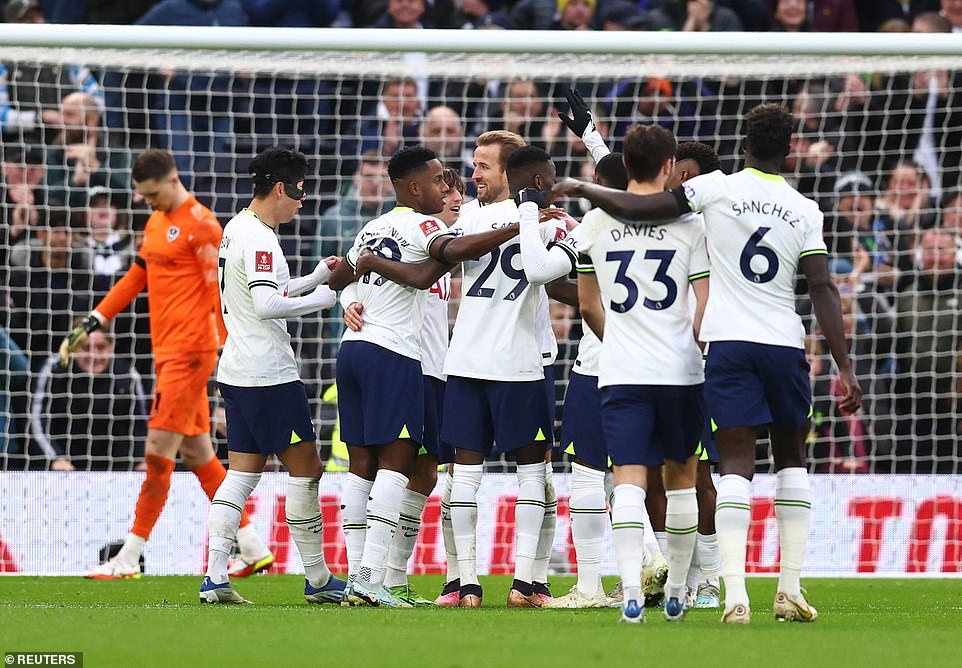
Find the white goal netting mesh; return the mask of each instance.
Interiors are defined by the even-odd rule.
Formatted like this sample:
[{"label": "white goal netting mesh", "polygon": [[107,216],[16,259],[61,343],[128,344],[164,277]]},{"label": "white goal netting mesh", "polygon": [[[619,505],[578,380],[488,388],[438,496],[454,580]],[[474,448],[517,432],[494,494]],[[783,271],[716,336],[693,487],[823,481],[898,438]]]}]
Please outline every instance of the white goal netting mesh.
[{"label": "white goal netting mesh", "polygon": [[[671,56],[466,54],[5,48],[0,56],[0,128],[2,135],[0,262],[0,470],[44,470],[61,460],[80,470],[130,471],[140,466],[154,380],[145,295],[138,299],[91,348],[63,370],[54,359],[56,347],[76,316],[85,314],[131,264],[149,211],[132,197],[129,166],[138,152],[151,146],[171,149],[186,186],[224,222],[250,201],[249,161],[259,150],[277,144],[296,147],[311,159],[310,196],[296,222],[281,229],[281,241],[296,276],[327,255],[343,255],[362,223],[393,206],[384,158],[405,144],[426,143],[463,175],[470,197],[473,139],[488,129],[511,129],[552,153],[560,176],[590,177],[592,159],[557,118],[567,87],[576,87],[592,107],[597,124],[615,151],[629,124],[655,122],[672,129],[681,141],[701,141],[716,149],[726,172],[739,168],[744,114],[761,101],[783,102],[795,111],[799,131],[785,173],[798,190],[817,200],[827,216],[825,230],[866,402],[858,416],[842,416],[837,409],[838,386],[802,289],[797,306],[808,319],[815,407],[807,461],[812,472],[867,474],[835,511],[852,522],[861,551],[844,558],[901,571],[907,558],[917,569],[962,570],[962,504],[938,485],[921,490],[911,478],[881,474],[960,473],[960,322],[962,235],[962,57]],[[318,316],[295,319],[289,324],[330,471],[339,469],[333,365],[343,324],[337,309]],[[559,423],[563,396],[583,327],[576,310],[553,303],[551,316],[560,351],[555,363]],[[119,538],[132,510],[135,488],[126,489],[106,520]],[[880,548],[886,520],[903,516],[897,525],[906,542],[900,549]],[[841,557],[831,537],[832,515],[825,515],[824,570]],[[9,490],[23,488],[24,513],[35,506],[26,474],[8,476]],[[771,537],[753,542],[758,564],[773,562]],[[492,539],[508,561],[511,547],[497,544],[505,517],[492,517]],[[758,471],[771,471],[764,440],[759,440]],[[815,490],[832,498],[836,485],[827,477]],[[945,563],[928,544],[945,538]],[[923,521],[924,547],[904,547],[917,539]],[[508,461],[492,460],[491,470],[510,468]],[[569,557],[561,536],[556,560]],[[4,514],[17,513],[5,492]],[[583,214],[583,203],[571,202],[571,213]],[[916,525],[907,508],[919,502]],[[275,531],[270,519],[260,518],[264,531]],[[192,491],[190,507],[206,501]],[[222,431],[214,437],[226,456]],[[754,527],[772,520],[762,512]]]},{"label": "white goal netting mesh", "polygon": [[[811,344],[816,405],[809,460],[814,471],[958,471],[958,312],[955,249],[962,224],[958,194],[962,137],[962,57],[675,56],[462,54],[173,51],[9,48],[4,51],[0,111],[3,145],[3,275],[4,309],[0,462],[7,468],[43,467],[62,453],[78,467],[124,469],[136,466],[141,448],[144,407],[149,404],[153,378],[144,300],[115,321],[109,374],[51,365],[49,357],[74,316],[84,313],[130,264],[147,211],[131,198],[129,167],[138,150],[155,146],[171,149],[187,186],[224,221],[249,200],[248,163],[256,152],[275,143],[297,147],[312,160],[311,198],[296,223],[281,233],[295,272],[329,254],[343,254],[359,225],[391,204],[381,157],[416,141],[430,145],[470,183],[473,138],[487,129],[509,128],[552,152],[561,176],[589,176],[591,158],[555,116],[568,85],[580,89],[614,150],[631,122],[657,122],[673,129],[681,141],[701,141],[718,150],[725,170],[738,169],[742,118],[759,101],[780,101],[793,108],[800,126],[787,171],[796,186],[821,204],[868,402],[861,415],[845,419],[835,409],[833,375],[815,330]],[[314,396],[322,435],[329,443],[336,411],[322,396],[333,380],[333,361],[341,328],[336,310],[321,317],[291,321],[304,376]],[[575,312],[556,305],[554,323],[561,348],[557,366],[559,404],[582,327]],[[930,288],[932,260],[950,265]]]}]

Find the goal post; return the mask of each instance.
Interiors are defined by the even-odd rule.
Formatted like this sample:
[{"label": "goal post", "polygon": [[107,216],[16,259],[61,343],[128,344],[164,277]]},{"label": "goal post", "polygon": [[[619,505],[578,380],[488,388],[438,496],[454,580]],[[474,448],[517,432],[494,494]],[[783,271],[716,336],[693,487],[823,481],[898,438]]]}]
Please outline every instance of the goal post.
[{"label": "goal post", "polygon": [[[101,384],[89,369],[60,369],[49,361],[73,316],[82,315],[129,265],[148,211],[132,197],[129,171],[132,158],[147,147],[169,148],[189,189],[224,222],[250,201],[249,164],[256,152],[275,143],[295,147],[310,158],[309,197],[297,220],[278,234],[295,276],[308,271],[326,254],[344,255],[360,225],[391,205],[383,159],[399,146],[423,141],[463,175],[470,196],[473,140],[485,130],[508,128],[552,153],[559,176],[585,178],[593,171],[589,154],[556,118],[569,85],[582,92],[612,149],[630,124],[657,122],[675,131],[679,141],[701,141],[717,150],[725,171],[740,169],[744,114],[761,101],[779,102],[793,108],[799,128],[784,174],[796,188],[819,202],[866,403],[859,416],[840,415],[833,367],[803,294],[797,302],[809,330],[815,417],[808,450],[810,472],[823,475],[816,489],[834,499],[831,512],[871,539],[862,561],[905,566],[908,540],[895,547],[884,523],[902,522],[895,534],[905,538],[919,520],[948,555],[962,536],[962,498],[950,475],[962,472],[959,353],[962,347],[956,274],[962,255],[962,171],[962,36],[955,34],[838,34],[371,30],[32,25],[0,25],[0,143],[4,168],[0,185],[3,319],[0,334],[0,472],[48,468],[62,458],[81,470],[131,471],[141,462],[143,422],[154,384],[145,299],[113,322],[111,383]],[[333,366],[342,325],[338,311],[291,321],[293,340],[326,454],[337,432]],[[560,347],[555,367],[559,410],[583,326],[573,308],[551,308]],[[825,532],[826,563],[848,549]],[[66,156],[74,142],[97,147],[88,160]],[[758,472],[771,471],[765,447],[758,447]],[[137,383],[148,401],[130,400]],[[573,214],[584,213],[585,203],[570,202]],[[940,262],[933,291],[931,262]],[[510,463],[498,460],[490,470],[506,470]],[[959,249],[960,259],[938,260]]]}]

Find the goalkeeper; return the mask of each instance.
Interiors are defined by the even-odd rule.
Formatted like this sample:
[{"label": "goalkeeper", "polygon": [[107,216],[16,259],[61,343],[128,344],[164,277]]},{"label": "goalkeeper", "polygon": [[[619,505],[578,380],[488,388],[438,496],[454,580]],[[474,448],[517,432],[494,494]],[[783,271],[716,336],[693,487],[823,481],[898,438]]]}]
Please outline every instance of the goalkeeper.
[{"label": "goalkeeper", "polygon": [[[149,417],[145,454],[146,474],[136,504],[133,526],[117,556],[87,571],[86,577],[96,579],[138,578],[141,574],[139,562],[145,544],[166,503],[178,451],[185,465],[192,470],[211,499],[227,474],[214,452],[210,435],[210,413],[207,385],[217,360],[218,347],[226,340],[226,330],[220,310],[217,258],[223,230],[214,215],[187,191],[178,176],[173,156],[165,150],[151,149],[138,156],[132,171],[135,190],[154,211],[148,220],[142,244],[133,265],[95,308],[60,344],[61,364],[66,367],[71,354],[86,343],[89,333],[102,327],[127,306],[147,286],[152,344],[157,380]],[[270,566],[275,558],[264,545],[244,513],[237,535],[239,554],[230,575],[242,578]]]}]

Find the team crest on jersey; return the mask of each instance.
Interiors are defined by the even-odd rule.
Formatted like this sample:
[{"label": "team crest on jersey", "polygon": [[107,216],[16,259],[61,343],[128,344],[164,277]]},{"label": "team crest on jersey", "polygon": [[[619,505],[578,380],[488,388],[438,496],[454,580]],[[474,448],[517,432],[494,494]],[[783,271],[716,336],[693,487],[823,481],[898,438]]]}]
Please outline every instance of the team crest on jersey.
[{"label": "team crest on jersey", "polygon": [[420,225],[420,227],[425,236],[429,236],[439,231],[440,228],[436,221],[432,220],[424,220]]},{"label": "team crest on jersey", "polygon": [[273,263],[272,252],[264,251],[256,251],[255,256],[255,272],[273,272]]},{"label": "team crest on jersey", "polygon": [[176,226],[170,226],[167,231],[166,237],[169,244],[172,242],[179,236],[180,232],[179,228]]}]

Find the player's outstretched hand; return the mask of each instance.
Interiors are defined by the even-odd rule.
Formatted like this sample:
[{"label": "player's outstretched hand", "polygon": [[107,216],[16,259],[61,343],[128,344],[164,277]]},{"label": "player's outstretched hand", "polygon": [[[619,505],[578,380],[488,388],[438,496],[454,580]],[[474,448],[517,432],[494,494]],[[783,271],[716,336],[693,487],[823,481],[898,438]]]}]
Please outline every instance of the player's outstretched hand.
[{"label": "player's outstretched hand", "polygon": [[59,347],[59,359],[61,367],[66,369],[69,364],[70,355],[78,349],[84,346],[87,342],[89,337],[89,333],[101,327],[102,323],[97,317],[91,314],[75,326],[71,332],[64,338]]},{"label": "player's outstretched hand", "polygon": [[546,201],[555,202],[565,197],[575,197],[579,196],[578,192],[581,185],[581,180],[566,178],[556,182],[548,196]]},{"label": "player's outstretched hand", "polygon": [[843,414],[855,414],[861,406],[863,393],[857,378],[851,368],[846,371],[840,373],[839,378],[840,385],[844,393],[844,397],[840,403],[839,407]]},{"label": "player's outstretched hand", "polygon": [[575,89],[570,89],[566,92],[566,96],[571,112],[571,117],[560,112],[559,111],[558,116],[568,129],[579,138],[583,138],[586,131],[593,126],[593,121],[591,113],[588,106],[579,92]]},{"label": "player's outstretched hand", "polygon": [[345,310],[344,319],[345,325],[351,330],[356,332],[361,330],[363,323],[363,305],[358,302],[352,302]]}]

